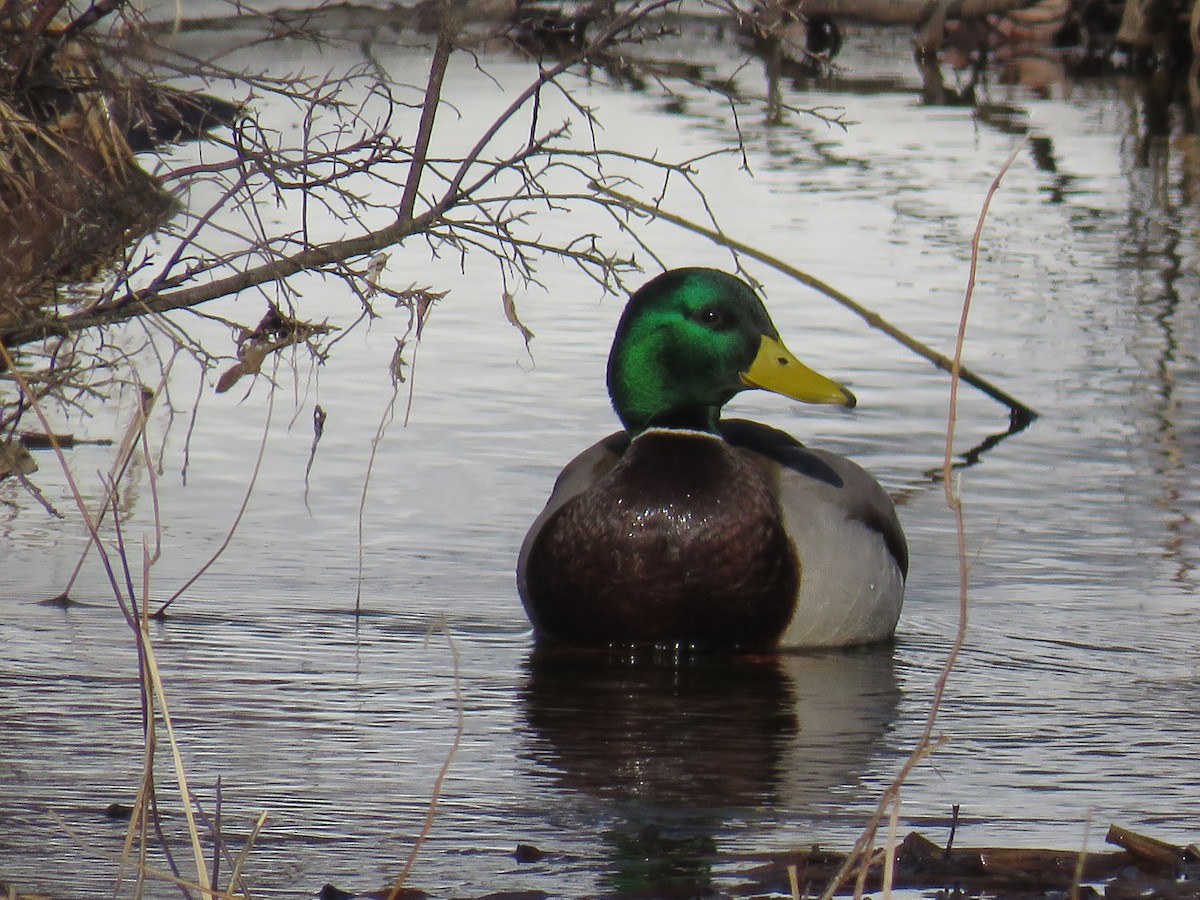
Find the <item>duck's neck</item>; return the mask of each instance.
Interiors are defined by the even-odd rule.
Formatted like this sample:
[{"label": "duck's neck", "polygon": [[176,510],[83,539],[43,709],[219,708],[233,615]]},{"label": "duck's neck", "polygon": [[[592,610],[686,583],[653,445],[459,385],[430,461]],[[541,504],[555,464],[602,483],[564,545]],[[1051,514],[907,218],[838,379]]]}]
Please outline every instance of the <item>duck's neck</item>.
[{"label": "duck's neck", "polygon": [[625,429],[634,435],[652,427],[675,428],[716,432],[722,406],[736,393],[738,382],[732,380],[731,389],[723,389],[710,383],[718,378],[683,350],[668,344],[660,333],[644,326],[623,326],[618,331],[608,362],[607,385],[612,404]]},{"label": "duck's neck", "polygon": [[651,366],[639,367],[624,361],[623,365],[610,365],[608,381],[609,393],[614,409],[627,431],[636,435],[649,428],[673,428],[716,433],[722,407],[732,395],[719,397],[714,404],[712,394],[703,394],[690,389],[685,379],[665,375]]},{"label": "duck's neck", "polygon": [[623,415],[618,408],[617,412],[625,428],[634,436],[650,429],[661,429],[716,434],[720,410],[719,406],[707,408],[681,409],[672,410],[647,417],[635,417]]}]

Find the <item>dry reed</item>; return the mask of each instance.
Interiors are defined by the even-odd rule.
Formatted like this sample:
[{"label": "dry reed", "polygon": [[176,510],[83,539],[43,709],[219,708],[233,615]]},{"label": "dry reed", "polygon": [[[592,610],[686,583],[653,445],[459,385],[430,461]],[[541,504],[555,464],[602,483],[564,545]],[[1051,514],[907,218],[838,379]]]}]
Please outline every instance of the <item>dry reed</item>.
[{"label": "dry reed", "polygon": [[[862,897],[867,876],[871,865],[882,861],[885,872],[884,896],[890,896],[896,845],[896,823],[899,811],[900,790],[912,770],[946,741],[944,736],[935,739],[933,735],[949,679],[966,639],[969,607],[969,567],[965,526],[961,496],[953,476],[953,449],[962,354],[975,282],[979,244],[988,209],[1001,181],[1024,144],[1024,139],[1015,146],[991,183],[985,195],[971,242],[971,260],[950,372],[951,376],[943,467],[943,488],[947,504],[955,519],[959,582],[959,616],[956,632],[935,684],[925,724],[915,746],[881,796],[846,861],[824,889],[820,900],[830,900],[852,871],[857,871],[854,895],[857,900]],[[887,843],[881,853],[874,849],[878,830],[885,815],[889,816],[890,825]]]},{"label": "dry reed", "polygon": [[[179,741],[171,717],[166,690],[149,631],[149,597],[150,571],[156,556],[143,544],[140,600],[135,586],[116,501],[118,478],[107,479],[103,494],[110,509],[116,542],[115,559],[99,533],[101,513],[92,514],[40,402],[34,399],[30,407],[51,439],[51,445],[89,537],[107,575],[113,595],[135,637],[143,715],[144,758],[143,771],[118,866],[115,890],[119,891],[136,844],[137,848],[135,898],[141,898],[147,876],[174,882],[186,891],[191,888],[208,897],[235,898],[233,892],[220,890],[210,880],[197,818],[197,802],[191,791]],[[182,878],[177,871],[165,872],[149,866],[146,855],[149,845],[147,824],[156,817],[157,794],[153,784],[159,725],[166,732],[172,767],[187,828],[188,844],[195,868],[195,879]],[[133,451],[139,444],[148,452],[144,437],[149,400],[144,396],[113,467],[119,478],[127,471]],[[265,819],[262,815],[231,873],[230,887],[238,883],[242,864]],[[28,388],[8,349],[0,344],[0,357],[27,395]],[[169,860],[175,867],[164,835],[155,827]],[[219,833],[214,836],[213,856],[222,851]]]}]

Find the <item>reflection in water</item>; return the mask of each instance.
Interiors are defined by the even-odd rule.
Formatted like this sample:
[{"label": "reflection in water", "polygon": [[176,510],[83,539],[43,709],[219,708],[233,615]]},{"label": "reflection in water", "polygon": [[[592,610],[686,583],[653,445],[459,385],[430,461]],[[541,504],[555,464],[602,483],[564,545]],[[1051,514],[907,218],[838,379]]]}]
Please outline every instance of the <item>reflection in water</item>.
[{"label": "reflection in water", "polygon": [[[1008,438],[1024,432],[1035,420],[1021,415],[1019,410],[1011,410],[1009,426],[1002,431],[989,434],[966,450],[957,452],[957,459],[953,460],[950,468],[957,470],[968,468],[981,462],[984,455]],[[904,490],[893,491],[893,501],[899,504],[902,500],[925,486],[925,482],[915,482]],[[943,463],[925,470],[923,474],[928,481],[938,483],[943,480],[945,471]]]},{"label": "reflection in water", "polygon": [[1028,151],[1030,159],[1036,169],[1048,176],[1043,183],[1042,191],[1047,202],[1053,204],[1063,204],[1074,187],[1077,178],[1073,174],[1061,172],[1054,140],[1044,132],[1031,130],[1029,113],[1025,107],[1004,103],[979,103],[975,109],[975,120],[994,129],[999,133],[1017,137],[1028,136]]},{"label": "reflection in water", "polygon": [[[1180,185],[1172,186],[1172,155],[1169,141],[1171,108],[1152,81],[1143,86],[1137,141],[1125,162],[1130,183],[1130,214],[1127,228],[1125,253],[1138,269],[1155,277],[1133,279],[1133,303],[1150,315],[1139,319],[1156,333],[1140,342],[1154,354],[1143,362],[1150,385],[1147,399],[1152,419],[1146,433],[1152,442],[1150,466],[1160,482],[1155,504],[1165,513],[1162,557],[1174,563],[1173,581],[1195,586],[1195,524],[1189,508],[1194,499],[1191,462],[1200,448],[1199,435],[1186,416],[1189,395],[1200,375],[1200,363],[1192,350],[1197,322],[1194,305],[1180,299],[1190,295],[1196,251],[1186,199],[1196,195],[1195,171],[1186,165],[1180,165]],[[1183,207],[1176,198],[1185,198]]]},{"label": "reflection in water", "polygon": [[708,885],[719,826],[732,810],[768,806],[802,814],[829,800],[830,790],[858,779],[895,716],[899,697],[891,646],[832,654],[767,657],[682,656],[674,652],[590,652],[547,647],[535,649],[528,658],[520,706],[527,725],[528,758],[552,772],[565,787],[608,801],[623,823],[599,836],[609,861],[608,882],[616,889],[679,887],[693,889]]}]

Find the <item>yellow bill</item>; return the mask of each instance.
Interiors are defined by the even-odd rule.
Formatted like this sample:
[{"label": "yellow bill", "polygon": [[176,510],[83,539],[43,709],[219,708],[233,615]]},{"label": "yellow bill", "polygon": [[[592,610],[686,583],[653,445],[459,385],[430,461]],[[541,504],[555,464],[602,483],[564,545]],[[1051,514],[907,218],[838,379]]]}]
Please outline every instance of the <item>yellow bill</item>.
[{"label": "yellow bill", "polygon": [[783,395],[798,401],[819,404],[831,404],[852,407],[856,406],[856,398],[849,390],[801,363],[779,339],[763,335],[757,354],[748,369],[741,373],[742,381],[750,387],[762,389]]}]

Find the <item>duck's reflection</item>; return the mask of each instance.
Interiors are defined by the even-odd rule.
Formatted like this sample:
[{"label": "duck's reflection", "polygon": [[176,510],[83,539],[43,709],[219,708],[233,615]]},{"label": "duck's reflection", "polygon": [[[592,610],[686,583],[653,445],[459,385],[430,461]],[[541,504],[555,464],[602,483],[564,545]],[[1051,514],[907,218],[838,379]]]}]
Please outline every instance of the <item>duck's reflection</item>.
[{"label": "duck's reflection", "polygon": [[829,788],[854,780],[894,718],[899,696],[891,647],[807,656],[737,657],[682,656],[662,653],[598,653],[539,647],[530,655],[522,698],[524,714],[534,741],[530,756],[556,771],[565,785],[594,795],[676,806],[738,806],[782,803],[794,811],[825,799]]},{"label": "duck's reflection", "polygon": [[606,880],[624,887],[665,888],[672,872],[694,887],[707,881],[707,869],[716,851],[714,834],[725,821],[753,808],[805,815],[828,803],[831,790],[857,781],[895,717],[899,698],[891,646],[850,652],[766,657],[718,657],[669,653],[598,653],[539,646],[528,658],[521,702],[531,741],[527,756],[570,790],[612,801],[610,811],[626,823],[596,836],[607,845],[612,870]]}]

